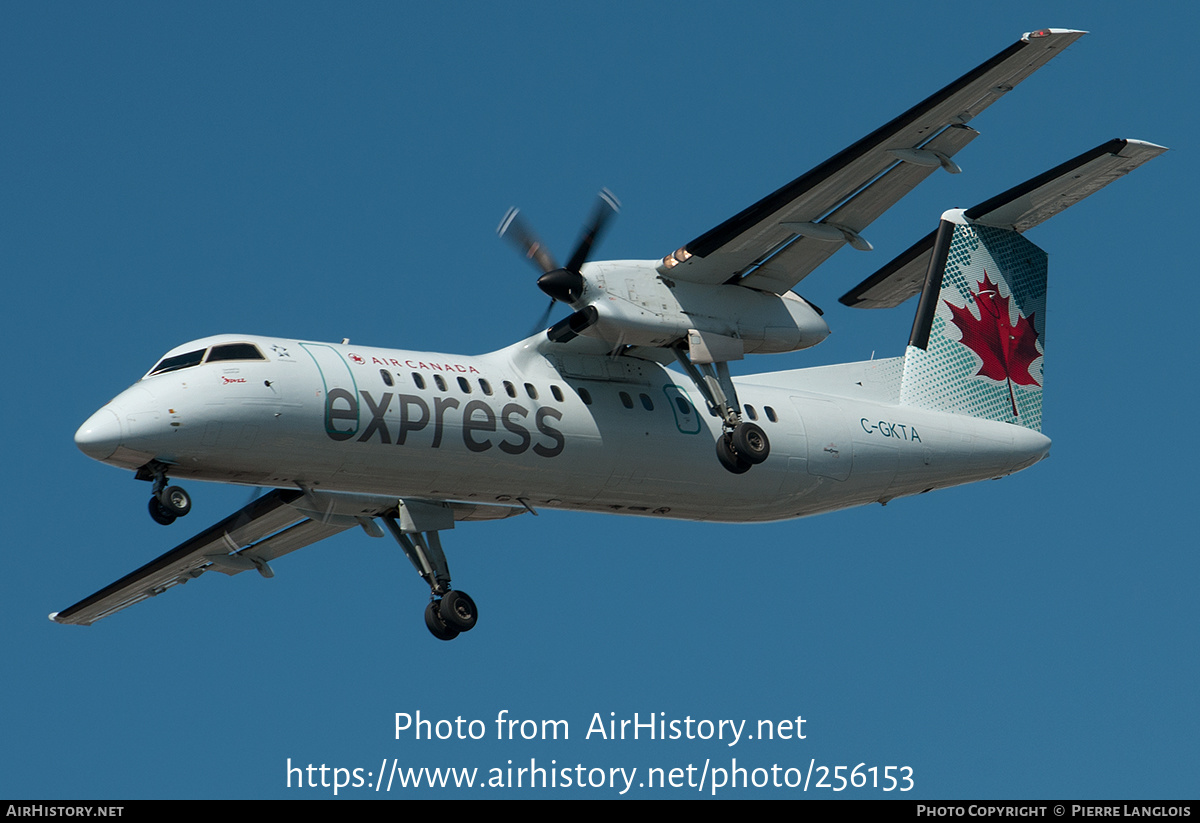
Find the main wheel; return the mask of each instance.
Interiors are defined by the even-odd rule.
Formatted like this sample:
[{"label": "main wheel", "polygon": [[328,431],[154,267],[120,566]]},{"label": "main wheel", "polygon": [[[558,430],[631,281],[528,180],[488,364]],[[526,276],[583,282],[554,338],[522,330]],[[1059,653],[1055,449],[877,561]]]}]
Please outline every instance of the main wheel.
[{"label": "main wheel", "polygon": [[157,497],[152,496],[149,500],[148,507],[149,513],[153,520],[162,525],[170,525],[176,520],[176,516],[165,509],[162,505]]},{"label": "main wheel", "polygon": [[451,590],[440,600],[439,615],[448,626],[456,629],[461,632],[470,631],[477,623],[477,609],[472,599],[463,592],[456,590]]},{"label": "main wheel", "polygon": [[440,640],[447,641],[454,639],[460,634],[459,630],[446,624],[439,613],[440,601],[430,601],[425,610],[425,620],[427,627],[434,637]]},{"label": "main wheel", "polygon": [[160,492],[158,498],[164,510],[176,517],[182,517],[189,513],[191,508],[191,502],[190,497],[184,489],[178,486],[168,486]]},{"label": "main wheel", "polygon": [[717,457],[722,466],[732,473],[737,474],[744,473],[750,469],[752,464],[732,449],[731,442],[731,435],[725,434],[718,438],[716,445]]},{"label": "main wheel", "polygon": [[759,464],[765,461],[769,455],[770,449],[769,441],[766,434],[761,427],[753,423],[743,422],[736,427],[732,433],[731,445],[738,455],[751,464]]}]

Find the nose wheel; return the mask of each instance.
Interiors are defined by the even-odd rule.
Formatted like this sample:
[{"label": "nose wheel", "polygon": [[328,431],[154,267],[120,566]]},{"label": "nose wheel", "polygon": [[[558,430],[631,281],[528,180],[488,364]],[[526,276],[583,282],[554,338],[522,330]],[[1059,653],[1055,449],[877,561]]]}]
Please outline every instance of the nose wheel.
[{"label": "nose wheel", "polygon": [[161,525],[169,525],[177,519],[189,513],[191,509],[191,502],[190,497],[185,490],[177,486],[171,486],[165,488],[161,493],[152,496],[149,501],[148,507],[151,518]]},{"label": "nose wheel", "polygon": [[166,466],[153,462],[138,471],[137,479],[153,481],[152,495],[147,505],[151,518],[161,525],[170,525],[178,518],[186,515],[191,511],[192,503],[189,494],[180,486],[167,486]]}]

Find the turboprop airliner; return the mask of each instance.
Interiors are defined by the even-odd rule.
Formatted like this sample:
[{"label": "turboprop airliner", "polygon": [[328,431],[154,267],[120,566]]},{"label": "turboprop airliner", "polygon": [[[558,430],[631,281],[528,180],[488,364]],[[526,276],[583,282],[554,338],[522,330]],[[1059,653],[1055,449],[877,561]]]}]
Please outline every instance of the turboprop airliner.
[{"label": "turboprop airliner", "polygon": [[841,246],[870,251],[865,232],[872,221],[931,173],[961,171],[953,157],[977,136],[975,118],[1084,33],[1048,28],[1023,35],[1018,42],[809,172],[660,259],[588,262],[594,245],[620,204],[603,190],[578,246],[561,266],[515,209],[499,228],[537,267],[542,292],[573,310],[565,319],[498,352],[464,355],[228,333],[185,343],[166,353],[134,384],[93,414],[74,436],[83,453],[150,482],[149,515],[165,526],[189,514],[192,499],[179,482],[201,479],[270,489],[245,507],[50,619],[84,626],[208,572],[272,574],[276,558],[347,529],[395,539],[431,590],[424,621],[434,637],[447,641],[475,627],[479,610],[468,595],[453,587],[440,535],[460,521],[499,519],[547,508],[729,522],[780,521],[1012,474],[1043,460],[1051,445],[1042,431],[1047,256],[1023,233],[1166,150],[1141,140],[1111,140],[972,208],[946,211],[932,232],[840,298],[848,307],[891,308],[919,295],[908,347],[896,358],[733,377],[728,364],[750,354],[798,351],[819,344],[830,332],[821,310],[793,289]]}]

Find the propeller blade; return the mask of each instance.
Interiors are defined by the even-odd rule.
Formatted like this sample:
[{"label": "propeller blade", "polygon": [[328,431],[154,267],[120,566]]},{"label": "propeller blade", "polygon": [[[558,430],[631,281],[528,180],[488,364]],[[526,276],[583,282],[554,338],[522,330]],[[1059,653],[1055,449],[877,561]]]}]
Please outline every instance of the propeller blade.
[{"label": "propeller blade", "polygon": [[586,260],[594,243],[599,239],[610,219],[620,211],[620,203],[610,190],[604,188],[599,193],[597,203],[584,234],[565,268],[568,271],[578,273]]},{"label": "propeller blade", "polygon": [[[509,209],[497,229],[497,234],[515,244],[528,259],[533,260],[543,273],[538,280],[538,287],[551,298],[551,303],[542,316],[534,333],[543,328],[548,321],[554,302],[562,302],[577,308],[587,285],[580,271],[595,244],[601,236],[611,218],[620,211],[620,203],[610,190],[603,188],[598,195],[598,200],[567,266],[559,267],[552,256],[521,216],[517,208]],[[549,339],[561,342],[572,338],[596,321],[595,309],[588,316],[586,307],[549,329]]]},{"label": "propeller blade", "polygon": [[531,331],[530,335],[536,334],[547,328],[548,321],[555,302],[555,298],[551,298],[550,302],[545,310]]},{"label": "propeller blade", "polygon": [[532,260],[545,274],[559,267],[545,247],[529,228],[526,222],[519,214],[519,210],[511,207],[497,229],[497,234],[508,239],[519,248],[527,258]]}]

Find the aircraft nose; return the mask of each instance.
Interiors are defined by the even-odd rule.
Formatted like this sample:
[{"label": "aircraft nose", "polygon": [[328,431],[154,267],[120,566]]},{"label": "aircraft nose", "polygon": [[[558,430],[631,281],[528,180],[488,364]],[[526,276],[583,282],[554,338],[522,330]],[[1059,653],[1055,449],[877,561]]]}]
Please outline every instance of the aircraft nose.
[{"label": "aircraft nose", "polygon": [[104,461],[112,455],[121,444],[121,427],[119,417],[113,410],[106,406],[93,414],[77,431],[74,437],[77,447],[86,455],[100,461]]}]

